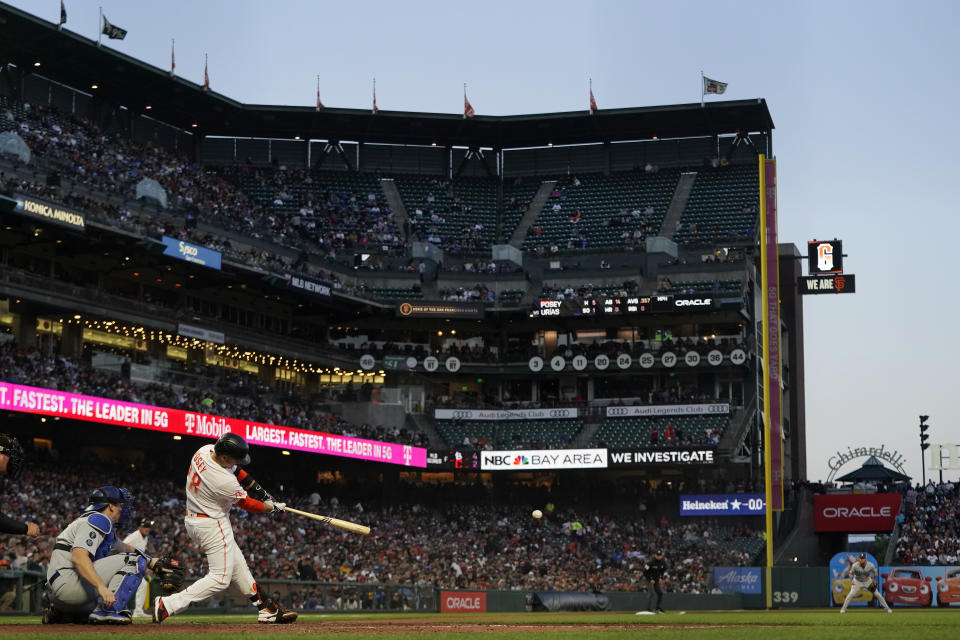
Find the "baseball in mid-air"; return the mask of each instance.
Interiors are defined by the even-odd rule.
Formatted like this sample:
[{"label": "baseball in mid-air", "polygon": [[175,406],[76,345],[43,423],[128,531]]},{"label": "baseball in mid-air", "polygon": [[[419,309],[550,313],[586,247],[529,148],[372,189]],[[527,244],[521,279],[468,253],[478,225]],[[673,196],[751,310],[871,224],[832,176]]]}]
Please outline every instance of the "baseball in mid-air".
[{"label": "baseball in mid-air", "polygon": [[536,509],[531,514],[534,519],[538,519],[542,518],[543,514],[542,510]]}]

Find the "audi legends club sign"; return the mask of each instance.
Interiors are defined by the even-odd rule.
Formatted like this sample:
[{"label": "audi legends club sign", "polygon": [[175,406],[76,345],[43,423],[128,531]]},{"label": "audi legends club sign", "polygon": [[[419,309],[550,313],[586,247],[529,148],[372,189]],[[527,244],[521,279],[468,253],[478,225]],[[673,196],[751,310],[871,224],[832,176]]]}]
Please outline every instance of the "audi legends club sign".
[{"label": "audi legends club sign", "polygon": [[732,516],[763,515],[765,511],[765,498],[763,494],[694,494],[679,496],[679,516]]},{"label": "audi legends club sign", "polygon": [[571,469],[608,468],[607,449],[558,449],[554,450],[489,451],[481,451],[481,471],[531,471],[543,469]]},{"label": "audi legends club sign", "polygon": [[486,592],[448,591],[443,590],[440,592],[441,604],[441,613],[478,613],[487,611]]},{"label": "audi legends club sign", "polygon": [[606,406],[606,417],[639,417],[685,415],[725,415],[730,413],[730,407],[728,403],[719,403],[715,404],[660,405],[628,406]]},{"label": "audi legends club sign", "polygon": [[435,409],[435,420],[466,420],[489,421],[524,420],[553,419],[573,419],[578,418],[578,408],[554,408],[550,409],[495,410],[451,409]]},{"label": "audi legends club sign", "polygon": [[876,494],[831,494],[814,496],[814,532],[890,532],[894,527],[896,517],[900,510],[901,498],[899,494],[887,493]]}]

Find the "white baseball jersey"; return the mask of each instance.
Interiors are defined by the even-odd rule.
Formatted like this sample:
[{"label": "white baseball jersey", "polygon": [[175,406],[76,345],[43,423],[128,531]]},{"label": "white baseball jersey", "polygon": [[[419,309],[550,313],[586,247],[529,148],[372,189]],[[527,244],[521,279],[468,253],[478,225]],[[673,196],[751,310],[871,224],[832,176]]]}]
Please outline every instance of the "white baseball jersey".
[{"label": "white baseball jersey", "polygon": [[143,536],[141,533],[139,527],[123,539],[123,543],[141,552],[145,552],[148,540],[148,536]]},{"label": "white baseball jersey", "polygon": [[187,474],[186,485],[186,503],[188,512],[203,514],[212,518],[222,518],[226,517],[232,505],[248,496],[246,491],[241,487],[237,478],[230,469],[223,467],[213,459],[214,445],[210,444],[202,447],[194,454]]}]

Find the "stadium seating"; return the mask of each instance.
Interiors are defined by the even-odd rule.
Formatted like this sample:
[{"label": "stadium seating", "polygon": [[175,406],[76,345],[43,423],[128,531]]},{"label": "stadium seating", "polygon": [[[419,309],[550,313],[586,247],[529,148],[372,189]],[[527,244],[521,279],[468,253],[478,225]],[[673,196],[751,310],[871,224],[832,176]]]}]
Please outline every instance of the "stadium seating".
[{"label": "stadium seating", "polygon": [[895,545],[895,563],[899,565],[960,565],[960,537],[958,533],[958,514],[960,510],[960,485],[949,481],[938,485],[931,480],[926,487],[909,488],[905,493],[902,508],[903,520],[899,529],[899,537],[890,541]]},{"label": "stadium seating", "polygon": [[753,238],[758,218],[759,204],[758,198],[759,188],[758,168],[752,165],[735,165],[699,171],[673,239],[679,244],[709,245]]},{"label": "stadium seating", "polygon": [[[605,446],[616,449],[621,448],[667,448],[681,446],[715,446],[729,423],[729,416],[696,415],[692,416],[675,416],[608,418],[600,426],[591,439],[591,446]],[[674,437],[670,440],[666,436],[668,426],[674,430]],[[651,435],[655,428],[657,436],[654,440]]]},{"label": "stadium seating", "polygon": [[664,279],[658,286],[657,293],[672,294],[685,294],[708,293],[719,294],[723,293],[734,294],[741,292],[743,285],[743,281],[739,279],[723,280],[682,280]]},{"label": "stadium seating", "polygon": [[497,226],[497,190],[495,180],[479,178],[459,178],[452,183],[433,177],[402,176],[394,180],[407,212],[413,233],[420,241],[429,241],[452,253],[473,252],[489,249],[494,240]]},{"label": "stadium seating", "polygon": [[389,303],[400,302],[407,300],[416,300],[423,299],[423,294],[418,286],[407,288],[403,288],[375,287],[370,290],[366,297],[370,297],[376,300]]},{"label": "stadium seating", "polygon": [[505,307],[514,306],[518,306],[521,302],[522,298],[525,293],[524,289],[513,289],[509,290],[505,290],[500,292],[498,299],[499,306]]},{"label": "stadium seating", "polygon": [[509,449],[528,448],[561,448],[568,447],[576,435],[582,428],[582,424],[579,420],[489,421],[456,421],[438,420],[435,424],[437,431],[452,448],[471,446],[478,448]]},{"label": "stadium seating", "polygon": [[[625,173],[584,175],[559,181],[554,195],[548,198],[536,220],[528,230],[523,245],[525,250],[556,245],[560,251],[588,249],[606,249],[625,250],[645,247],[641,239],[658,233],[679,180],[679,170],[665,169],[652,174]],[[647,207],[652,207],[652,212],[647,213]]]}]

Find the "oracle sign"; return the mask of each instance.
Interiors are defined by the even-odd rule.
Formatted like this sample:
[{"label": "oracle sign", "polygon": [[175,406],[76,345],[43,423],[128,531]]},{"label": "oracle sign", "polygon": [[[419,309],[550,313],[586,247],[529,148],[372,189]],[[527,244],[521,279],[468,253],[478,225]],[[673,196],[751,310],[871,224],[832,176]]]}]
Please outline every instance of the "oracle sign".
[{"label": "oracle sign", "polygon": [[441,603],[441,613],[478,613],[487,611],[486,604],[486,592],[448,591],[440,591]]},{"label": "oracle sign", "polygon": [[814,532],[889,532],[894,528],[896,517],[899,513],[901,497],[897,494],[881,493],[882,494],[831,495],[814,495]]}]

